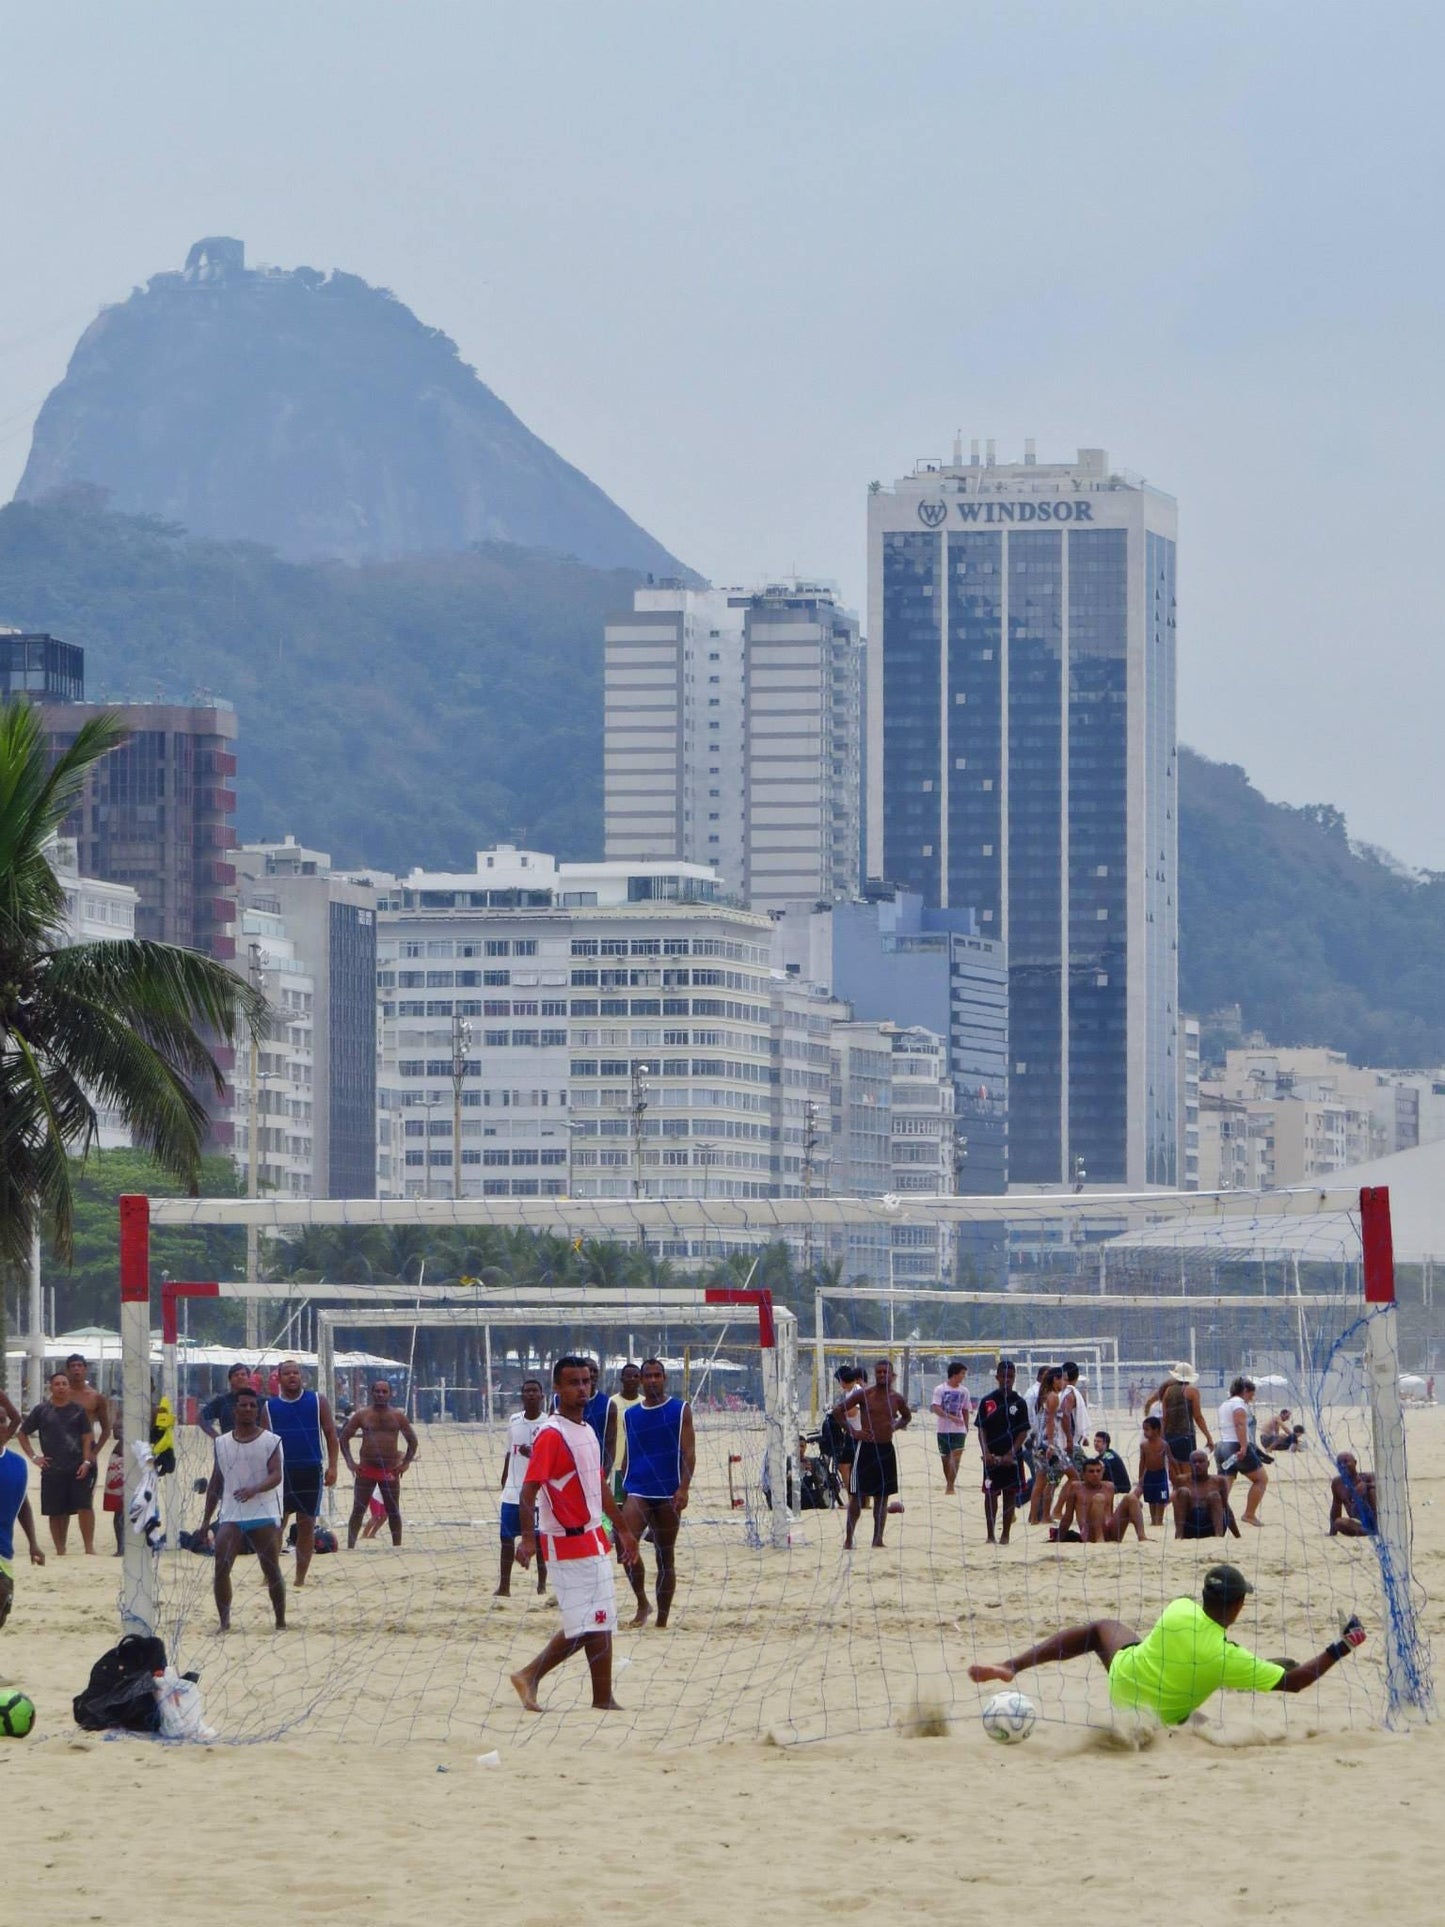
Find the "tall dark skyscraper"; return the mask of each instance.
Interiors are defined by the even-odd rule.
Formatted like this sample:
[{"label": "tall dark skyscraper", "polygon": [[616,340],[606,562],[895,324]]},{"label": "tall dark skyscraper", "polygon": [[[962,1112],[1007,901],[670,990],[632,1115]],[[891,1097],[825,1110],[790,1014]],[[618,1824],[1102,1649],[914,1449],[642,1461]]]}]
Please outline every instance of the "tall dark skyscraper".
[{"label": "tall dark skyscraper", "polygon": [[1177,760],[1175,722],[1175,504],[1170,496],[1111,468],[1103,450],[1081,450],[1075,464],[1006,464],[977,458],[919,464],[914,474],[869,496],[868,872],[920,893],[931,906],[975,910],[981,931],[1005,942],[1009,971],[1010,1179],[1013,1184],[1175,1184],[1177,1159]]}]

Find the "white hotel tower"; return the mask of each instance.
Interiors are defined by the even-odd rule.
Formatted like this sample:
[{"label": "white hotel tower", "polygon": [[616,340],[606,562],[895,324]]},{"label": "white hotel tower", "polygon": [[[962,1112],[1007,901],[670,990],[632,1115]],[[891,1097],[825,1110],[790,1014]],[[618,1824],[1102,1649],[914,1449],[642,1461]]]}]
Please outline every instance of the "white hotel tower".
[{"label": "white hotel tower", "polygon": [[716,865],[729,888],[754,910],[769,911],[786,903],[852,896],[858,886],[862,656],[857,622],[825,587],[799,583],[759,589],[695,589],[667,583],[636,590],[633,610],[608,620],[605,643],[605,851],[609,861],[679,860]]}]

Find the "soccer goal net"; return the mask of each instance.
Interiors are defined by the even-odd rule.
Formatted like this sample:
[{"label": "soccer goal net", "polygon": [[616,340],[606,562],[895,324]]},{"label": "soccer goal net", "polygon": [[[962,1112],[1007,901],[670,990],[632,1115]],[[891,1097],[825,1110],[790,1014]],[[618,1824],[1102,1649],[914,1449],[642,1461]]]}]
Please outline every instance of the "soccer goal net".
[{"label": "soccer goal net", "polygon": [[[1390,1265],[1388,1207],[1325,1195],[1098,1196],[974,1200],[572,1202],[491,1200],[373,1202],[123,1200],[122,1228],[126,1405],[154,1394],[147,1225],[260,1222],[278,1252],[299,1225],[407,1226],[440,1239],[458,1226],[502,1222],[568,1238],[646,1239],[665,1284],[523,1283],[498,1276],[417,1286],[222,1280],[168,1285],[166,1371],[184,1421],[221,1378],[197,1379],[174,1335],[173,1295],[259,1296],[273,1362],[294,1357],[343,1423],[384,1377],[418,1444],[400,1487],[401,1538],[363,1501],[354,1550],[347,1547],[357,1488],[344,1459],[319,1511],[339,1550],[316,1555],[302,1587],[286,1551],[288,1633],[278,1639],[255,1558],[236,1561],[232,1636],[219,1636],[211,1559],[178,1543],[199,1524],[213,1447],[195,1423],[178,1427],[176,1474],[163,1480],[164,1546],[127,1539],[122,1615],[161,1632],[177,1665],[200,1671],[208,1718],[227,1741],[262,1741],[302,1727],[350,1739],[681,1746],[768,1735],[795,1742],[967,1716],[980,1704],[967,1664],[1002,1658],[1065,1626],[1107,1616],[1145,1632],[1170,1598],[1198,1593],[1205,1569],[1227,1559],[1256,1587],[1234,1636],[1265,1657],[1310,1658],[1356,1613],[1371,1635],[1362,1653],[1301,1697],[1224,1701],[1211,1712],[1242,1731],[1378,1725],[1430,1710],[1432,1685],[1412,1558],[1406,1450],[1437,1451],[1425,1284]],[[617,1568],[616,1694],[624,1710],[603,1720],[536,1719],[508,1683],[557,1630],[551,1589],[516,1565],[501,1597],[503,1481],[510,1423],[532,1378],[550,1399],[552,1365],[568,1353],[595,1360],[604,1394],[618,1391],[624,1366],[655,1359],[691,1410],[697,1462],[675,1544],[676,1594],[666,1629],[657,1627],[659,1547],[641,1547],[647,1624],[628,1574]],[[1113,1483],[1142,1488],[1143,1424],[1166,1384],[1191,1389],[1201,1448],[1243,1424],[1261,1464],[1230,1481],[1222,1539],[1181,1537],[1173,1490],[1154,1481],[1107,1541],[1075,1540],[1066,1495],[1075,1478],[1029,1446],[1039,1496],[1023,1493],[1005,1545],[988,1539],[976,1428],[956,1456],[960,1406],[942,1396],[953,1364],[973,1410],[995,1386],[1002,1357],[1022,1394],[1049,1367],[1074,1366],[1071,1441],[1082,1457],[1106,1433]],[[849,1550],[848,1447],[828,1418],[844,1366],[892,1386],[912,1413],[893,1441],[897,1491],[868,1492]],[[849,1266],[849,1252],[917,1224],[949,1231],[947,1275],[917,1285]],[[1110,1719],[1102,1668],[1038,1668],[1027,1687],[1044,1719],[1091,1725]],[[578,1661],[545,1682],[549,1711],[585,1709],[588,1673]],[[794,1251],[776,1294],[743,1285],[746,1252]],[[303,1302],[309,1347],[293,1343]]]}]

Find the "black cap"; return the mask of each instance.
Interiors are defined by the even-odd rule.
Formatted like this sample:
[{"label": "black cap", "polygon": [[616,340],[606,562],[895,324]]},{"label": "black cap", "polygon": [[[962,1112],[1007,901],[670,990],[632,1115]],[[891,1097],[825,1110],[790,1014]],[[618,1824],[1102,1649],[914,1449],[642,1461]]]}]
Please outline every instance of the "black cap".
[{"label": "black cap", "polygon": [[1203,1584],[1203,1599],[1206,1604],[1232,1604],[1242,1600],[1256,1590],[1237,1568],[1228,1564],[1221,1564],[1212,1567],[1206,1572]]}]

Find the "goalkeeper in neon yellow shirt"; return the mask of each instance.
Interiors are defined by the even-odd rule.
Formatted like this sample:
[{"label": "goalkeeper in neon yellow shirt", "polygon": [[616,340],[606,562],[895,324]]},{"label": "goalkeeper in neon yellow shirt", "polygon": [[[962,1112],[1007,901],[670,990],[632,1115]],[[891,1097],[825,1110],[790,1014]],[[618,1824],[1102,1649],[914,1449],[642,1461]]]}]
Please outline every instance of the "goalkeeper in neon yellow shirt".
[{"label": "goalkeeper in neon yellow shirt", "polygon": [[1201,1604],[1185,1597],[1172,1600],[1144,1639],[1121,1620],[1102,1619],[1061,1632],[1000,1665],[974,1664],[967,1671],[974,1682],[1012,1682],[1018,1673],[1039,1665],[1096,1654],[1108,1671],[1111,1704],[1120,1709],[1148,1708],[1166,1725],[1181,1725],[1218,1690],[1297,1693],[1312,1685],[1363,1642],[1366,1635],[1357,1618],[1349,1621],[1341,1636],[1313,1660],[1288,1667],[1255,1656],[1225,1637],[1254,1588],[1233,1565],[1216,1565],[1205,1574]]}]

